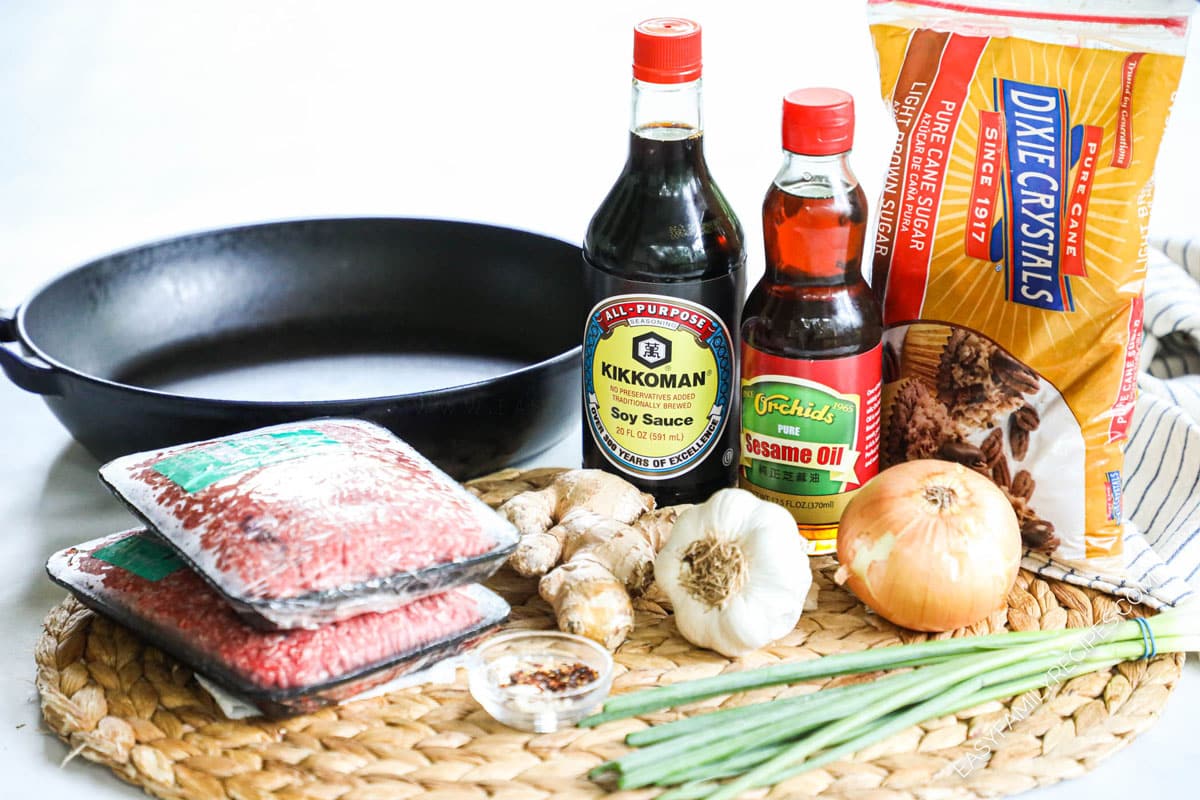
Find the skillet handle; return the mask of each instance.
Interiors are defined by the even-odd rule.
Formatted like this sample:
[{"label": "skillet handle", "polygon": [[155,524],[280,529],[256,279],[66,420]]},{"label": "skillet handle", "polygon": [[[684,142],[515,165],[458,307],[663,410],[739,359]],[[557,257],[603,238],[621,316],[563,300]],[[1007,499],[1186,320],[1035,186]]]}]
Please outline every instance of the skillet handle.
[{"label": "skillet handle", "polygon": [[59,374],[56,369],[42,359],[24,355],[21,351],[20,338],[17,330],[15,310],[0,309],[0,367],[14,384],[20,388],[33,393],[43,395],[56,395],[60,393]]}]

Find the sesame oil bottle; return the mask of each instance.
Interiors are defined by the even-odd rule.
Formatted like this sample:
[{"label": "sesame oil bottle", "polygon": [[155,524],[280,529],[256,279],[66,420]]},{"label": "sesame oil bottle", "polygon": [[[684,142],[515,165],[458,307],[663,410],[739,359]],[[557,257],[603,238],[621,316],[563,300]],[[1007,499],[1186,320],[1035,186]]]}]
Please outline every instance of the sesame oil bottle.
[{"label": "sesame oil bottle", "polygon": [[882,357],[880,309],[861,271],[867,211],[865,196],[847,161],[853,140],[854,110],[851,95],[835,89],[802,89],[784,97],[782,130],[784,161],[764,199],[762,210],[766,261],[764,277],[752,290],[743,310],[741,329],[741,487],[789,509],[815,555],[835,552],[839,516],[858,488],[878,472]]}]

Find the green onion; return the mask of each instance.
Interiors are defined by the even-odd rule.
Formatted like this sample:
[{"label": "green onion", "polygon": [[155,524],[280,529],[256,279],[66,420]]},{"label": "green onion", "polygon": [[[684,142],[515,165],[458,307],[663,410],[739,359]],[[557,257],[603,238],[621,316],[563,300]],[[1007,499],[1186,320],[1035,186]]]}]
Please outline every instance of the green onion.
[{"label": "green onion", "polygon": [[[724,709],[696,715],[652,726],[629,734],[626,738],[626,743],[633,746],[643,746],[697,731],[709,730],[716,725],[723,725],[745,717],[762,713],[761,704],[751,704],[743,706]],[[822,690],[788,698],[771,700],[771,709],[786,707],[794,712],[812,710],[853,695],[872,685],[871,683],[861,683]]]},{"label": "green onion", "polygon": [[[718,761],[710,762],[699,767],[679,768],[663,776],[656,784],[662,786],[671,786],[685,781],[696,782],[735,776],[785,750],[789,746],[785,743],[751,749]],[[669,796],[670,792],[659,797]]]},{"label": "green onion", "polygon": [[[744,752],[747,748],[786,742],[825,723],[839,719],[842,713],[837,708],[827,707],[820,712],[782,716],[777,713],[765,714],[761,720],[741,723],[737,728],[720,728],[701,735],[669,741],[657,746],[638,751],[620,760],[618,786],[622,788],[636,788],[658,782],[665,767],[676,771],[686,767],[701,766],[711,761]],[[874,696],[862,698],[861,705],[866,706],[884,696],[877,692]]]},{"label": "green onion", "polygon": [[724,674],[616,696],[605,703],[601,712],[580,721],[579,727],[592,727],[613,720],[635,716],[720,695],[818,678],[926,665],[939,662],[950,656],[1006,647],[1025,642],[1034,642],[1054,637],[1062,631],[1026,631],[923,642],[907,645],[871,649],[852,653],[835,654],[810,660]]},{"label": "green onion", "polygon": [[[1055,666],[1060,656],[1046,656],[1033,663],[1021,662],[988,675],[989,679],[1001,681],[980,690],[960,703],[948,703],[949,707],[933,715],[938,716],[954,713],[997,699],[1010,697],[1045,686],[1050,676],[1048,670]],[[896,720],[908,720],[911,715],[895,713],[886,718],[887,722],[876,727],[866,724],[846,738],[846,744],[805,762],[804,769],[796,770],[794,775],[854,752],[903,730],[909,725],[925,721],[921,719],[915,723],[899,724]],[[783,751],[786,745],[774,745],[770,747],[748,751],[724,760],[708,764],[707,771],[696,770],[685,776],[679,768],[666,775],[660,783],[678,783],[685,777],[693,782],[739,774],[747,767],[754,766]],[[1124,659],[1124,656],[1110,660],[1089,661],[1074,665],[1053,676],[1065,680],[1077,675],[1108,667]],[[1121,643],[1129,657],[1136,657],[1141,654],[1140,643]],[[676,793],[672,792],[661,797],[675,797]],[[708,792],[717,787],[710,783]],[[1021,676],[1011,680],[1005,680],[1012,676]]]},{"label": "green onion", "polygon": [[[854,737],[849,737],[839,746],[825,750],[819,755],[782,773],[775,782],[787,779],[854,753],[924,721],[974,707],[993,700],[1011,697],[1044,687],[1052,681],[1043,673],[1036,677],[1028,677],[994,685],[960,699],[955,695],[956,702],[945,703],[945,708],[935,707],[932,701],[923,708],[904,713],[892,714],[878,726],[869,729],[865,726]],[[693,780],[677,789],[660,795],[657,800],[686,800],[711,796],[720,786],[714,783]],[[1059,677],[1063,680],[1109,667],[1124,659],[1112,660],[1091,660],[1069,667]],[[753,758],[749,752],[740,763],[731,765],[737,772],[731,769],[711,777],[725,777],[740,773],[745,765],[761,763],[785,750],[781,745]],[[1131,657],[1136,658],[1142,654],[1139,648]],[[943,695],[943,700],[951,695]]]},{"label": "green onion", "polygon": [[[1128,621],[1089,628],[1002,634],[895,646],[718,676],[613,698],[601,713],[585,721],[590,725],[724,694],[814,678],[888,669],[906,669],[875,680],[773,701],[719,710],[674,721],[630,734],[625,741],[638,749],[591,771],[593,778],[615,772],[618,787],[676,786],[660,796],[665,800],[706,797],[725,800],[751,788],[769,785],[846,756],[920,722],[994,700],[1026,692],[1146,654],[1148,642],[1138,621]],[[1147,623],[1159,653],[1200,650],[1200,616],[1188,610],[1163,613]],[[713,781],[733,777],[727,784]]]},{"label": "green onion", "polygon": [[896,690],[921,683],[925,678],[917,672],[908,672],[881,679],[875,683],[843,688],[859,690],[842,693],[814,708],[824,692],[792,699],[748,706],[756,712],[731,722],[711,726],[686,736],[679,736],[632,753],[598,768],[616,769],[623,774],[618,784],[622,788],[632,788],[653,783],[654,779],[643,779],[642,774],[655,775],[667,764],[676,770],[683,763],[692,763],[696,753],[708,759],[736,753],[752,746],[784,741],[823,723],[841,718],[849,710],[869,707]]},{"label": "green onion", "polygon": [[[876,727],[864,726],[838,746],[827,750],[782,774],[777,780],[781,781],[832,762],[863,749],[924,721],[974,707],[993,700],[1011,697],[1042,688],[1052,682],[1044,672],[1036,677],[1029,677],[997,684],[961,698],[956,694],[951,698],[954,702],[944,703],[948,707],[931,710],[929,706],[909,713],[895,713],[886,718]],[[743,772],[745,767],[759,764],[785,750],[784,746],[776,746],[758,751],[751,751],[722,765],[710,767],[711,775],[692,774],[690,781],[675,789],[659,795],[657,800],[690,800],[707,797],[720,788],[719,784],[708,782],[710,778],[728,777]],[[1067,668],[1059,677],[1064,680],[1083,674],[1110,667],[1124,659],[1112,660],[1089,660]],[[1142,655],[1139,648],[1132,658]]]}]

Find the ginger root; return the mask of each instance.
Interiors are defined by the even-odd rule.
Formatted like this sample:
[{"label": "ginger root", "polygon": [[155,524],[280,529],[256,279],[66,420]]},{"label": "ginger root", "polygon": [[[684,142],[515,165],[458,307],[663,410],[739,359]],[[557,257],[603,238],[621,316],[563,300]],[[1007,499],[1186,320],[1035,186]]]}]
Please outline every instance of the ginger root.
[{"label": "ginger root", "polygon": [[539,490],[550,484],[554,478],[569,470],[559,467],[524,469],[507,468],[469,481],[464,484],[468,490],[489,506],[494,509],[518,494],[529,491]]},{"label": "ginger root", "polygon": [[643,531],[646,535],[655,555],[661,550],[670,536],[675,523],[680,513],[691,507],[691,503],[669,506],[648,511],[636,520],[635,527]]},{"label": "ginger root", "polygon": [[543,576],[558,563],[568,531],[561,522],[573,511],[584,510],[620,523],[630,524],[645,512],[654,508],[654,499],[617,476],[598,470],[568,470],[558,475],[542,490],[523,492],[506,501],[497,511],[516,527],[522,537],[508,562],[517,573],[526,576]]},{"label": "ginger root", "polygon": [[546,574],[539,583],[539,594],[553,607],[560,630],[590,638],[613,650],[627,638],[634,625],[634,611],[631,598],[639,596],[649,588],[653,580],[653,565],[656,554],[665,542],[678,514],[685,506],[675,506],[645,513],[631,526],[586,509],[575,509],[563,517],[558,527],[562,530],[564,563]]}]

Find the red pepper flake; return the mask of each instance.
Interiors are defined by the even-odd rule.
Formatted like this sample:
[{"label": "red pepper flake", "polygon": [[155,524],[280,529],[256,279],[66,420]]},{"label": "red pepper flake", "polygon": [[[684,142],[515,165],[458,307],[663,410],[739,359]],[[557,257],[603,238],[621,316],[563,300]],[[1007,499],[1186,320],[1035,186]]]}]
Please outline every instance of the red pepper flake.
[{"label": "red pepper flake", "polygon": [[542,668],[531,670],[517,670],[510,675],[510,683],[505,686],[524,685],[534,686],[542,691],[556,693],[574,689],[596,681],[599,677],[596,670],[585,664],[576,662],[571,664],[565,664],[552,668]]}]

